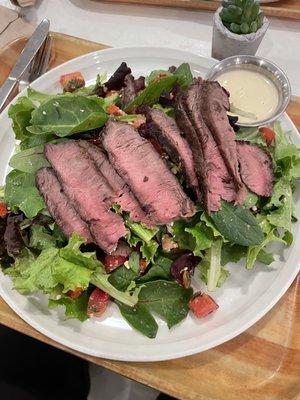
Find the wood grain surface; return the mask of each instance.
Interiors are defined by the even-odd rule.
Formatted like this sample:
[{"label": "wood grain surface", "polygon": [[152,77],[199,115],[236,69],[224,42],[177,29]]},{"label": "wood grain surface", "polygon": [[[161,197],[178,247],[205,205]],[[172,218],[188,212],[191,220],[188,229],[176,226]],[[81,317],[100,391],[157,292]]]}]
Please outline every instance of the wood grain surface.
[{"label": "wood grain surface", "polygon": [[[72,350],[46,337],[35,330],[14,313],[4,301],[0,298],[0,323],[18,331],[109,369],[125,376],[169,394],[179,399],[188,400],[300,400],[300,275],[288,291],[266,316],[248,330],[231,341],[212,349],[199,354],[171,361],[147,363],[122,362],[112,361],[86,355]],[[107,47],[107,46],[59,34],[53,34],[54,45],[51,61],[51,68],[63,62],[82,54]],[[18,55],[25,43],[25,39],[14,42],[0,53],[0,65],[5,67],[0,69],[0,83],[4,80]],[[288,113],[300,129],[300,100],[295,98],[291,103]]]},{"label": "wood grain surface", "polygon": [[[103,2],[110,3],[126,3],[144,5],[150,5],[170,7],[175,7],[198,10],[204,10],[215,11],[220,5],[220,1],[208,0],[106,0]],[[283,0],[272,3],[264,4],[262,7],[266,15],[276,17],[296,19],[300,19],[300,0]]]}]

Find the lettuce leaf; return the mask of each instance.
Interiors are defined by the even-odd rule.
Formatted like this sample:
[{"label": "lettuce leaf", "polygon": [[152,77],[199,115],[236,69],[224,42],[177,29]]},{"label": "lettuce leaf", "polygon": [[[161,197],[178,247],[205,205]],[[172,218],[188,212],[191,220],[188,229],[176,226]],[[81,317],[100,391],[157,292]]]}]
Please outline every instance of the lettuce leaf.
[{"label": "lettuce leaf", "polygon": [[26,129],[30,122],[32,112],[34,111],[35,107],[31,100],[24,96],[19,98],[15,103],[10,106],[8,111],[8,115],[12,120],[12,126],[17,140],[22,140],[27,138],[30,134]]},{"label": "lettuce leaf", "polygon": [[89,298],[89,294],[88,291],[84,291],[78,298],[74,299],[66,296],[56,300],[50,298],[48,305],[50,309],[55,308],[59,306],[65,306],[65,314],[67,318],[74,318],[78,319],[82,322],[88,319],[87,311],[87,307]]}]

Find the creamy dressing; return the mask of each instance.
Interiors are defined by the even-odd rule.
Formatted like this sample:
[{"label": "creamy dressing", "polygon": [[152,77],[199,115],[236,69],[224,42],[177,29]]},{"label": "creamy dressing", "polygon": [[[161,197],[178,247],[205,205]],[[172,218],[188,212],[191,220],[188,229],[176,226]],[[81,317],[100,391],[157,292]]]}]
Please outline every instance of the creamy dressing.
[{"label": "creamy dressing", "polygon": [[273,82],[264,75],[257,72],[246,69],[235,69],[218,75],[217,80],[230,94],[230,104],[236,110],[232,113],[239,116],[239,121],[243,123],[249,123],[263,120],[272,116],[276,110],[278,105],[279,99],[278,91]]}]

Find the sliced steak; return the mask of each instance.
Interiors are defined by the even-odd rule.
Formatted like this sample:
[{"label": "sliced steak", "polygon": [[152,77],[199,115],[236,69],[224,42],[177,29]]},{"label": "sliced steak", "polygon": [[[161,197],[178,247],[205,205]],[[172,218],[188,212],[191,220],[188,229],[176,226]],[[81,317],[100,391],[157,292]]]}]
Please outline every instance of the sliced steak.
[{"label": "sliced steak", "polygon": [[109,209],[114,200],[116,195],[112,188],[108,185],[107,181],[97,168],[85,150],[75,141],[68,141],[68,142],[57,144],[47,144],[45,147],[45,155],[55,171],[60,181],[65,193],[82,218],[88,225],[95,242],[104,250],[109,253],[113,251],[117,247],[118,239],[126,234],[126,230],[122,219],[119,215],[114,213]]},{"label": "sliced steak", "polygon": [[109,161],[106,155],[102,149],[86,141],[78,141],[79,145],[86,150],[91,158],[95,163],[97,167],[113,189],[116,195],[114,201],[119,204],[122,210],[130,213],[130,216],[133,221],[138,221],[148,226],[153,225],[143,210],[135,197],[131,191],[128,186],[121,177],[116,171]]},{"label": "sliced steak", "polygon": [[235,137],[235,133],[228,120],[227,112],[230,109],[229,96],[228,92],[216,81],[200,81],[200,88],[202,100],[201,105],[201,109],[204,121],[211,132],[219,148],[226,165],[237,187],[237,195],[236,202],[241,204],[245,201],[246,192],[239,173]]},{"label": "sliced steak", "polygon": [[272,195],[273,185],[273,170],[271,157],[267,152],[257,146],[256,145],[244,142],[237,142],[237,151],[240,168],[241,177],[246,186],[253,192],[260,196],[264,196],[268,197]]},{"label": "sliced steak", "polygon": [[36,175],[36,184],[40,192],[44,199],[48,209],[51,215],[64,234],[69,238],[74,232],[85,238],[89,242],[93,241],[87,224],[83,221],[69,201],[64,192],[52,168],[41,168]]},{"label": "sliced steak", "polygon": [[166,115],[163,111],[156,109],[150,109],[146,116],[147,120],[147,124],[149,124],[149,134],[159,142],[166,151],[170,158],[176,163],[181,163],[186,177],[187,182],[189,187],[192,188],[199,198],[199,188],[195,170],[193,155],[190,147],[187,141],[182,137],[178,127],[174,119]]},{"label": "sliced steak", "polygon": [[[228,201],[234,201],[236,198],[235,186],[222,157],[216,142],[213,137],[210,131],[204,122],[201,111],[201,95],[200,86],[199,82],[190,87],[187,92],[179,96],[176,103],[177,118],[180,122],[192,149],[194,156],[198,181],[204,192],[204,202],[208,212],[219,211],[221,204],[221,198]],[[196,146],[192,144],[194,143],[198,144]]]},{"label": "sliced steak", "polygon": [[140,136],[133,127],[126,123],[120,123],[109,121],[106,125],[105,131],[103,135],[103,144],[105,149],[108,153],[110,161],[122,177],[127,183],[143,207],[149,214],[150,218],[157,224],[165,224],[181,217],[188,217],[194,214],[195,211],[194,206],[190,199],[186,196],[176,178],[168,168],[163,160],[148,141]]}]

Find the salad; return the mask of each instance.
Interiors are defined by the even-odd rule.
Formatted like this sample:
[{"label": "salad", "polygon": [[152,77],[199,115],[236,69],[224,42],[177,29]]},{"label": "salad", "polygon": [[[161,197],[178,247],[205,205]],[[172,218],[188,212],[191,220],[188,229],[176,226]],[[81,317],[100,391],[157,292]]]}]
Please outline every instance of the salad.
[{"label": "salad", "polygon": [[[272,126],[257,128],[241,128],[236,125],[238,117],[227,116],[228,93],[217,83],[194,78],[187,63],[164,70],[154,70],[146,77],[135,79],[124,61],[111,77],[99,74],[94,85],[87,86],[81,72],[74,72],[61,77],[62,94],[41,93],[29,87],[26,96],[20,97],[8,110],[17,142],[16,150],[9,163],[11,169],[0,192],[0,261],[3,273],[11,277],[14,289],[25,295],[41,292],[49,297],[49,308],[64,307],[66,317],[84,321],[89,318],[104,316],[109,303],[114,303],[128,324],[149,338],[155,338],[159,327],[154,316],[159,315],[171,328],[185,319],[190,312],[196,318],[203,318],[217,310],[219,305],[213,300],[213,292],[225,284],[230,275],[226,267],[228,263],[242,261],[246,269],[252,269],[258,261],[268,268],[277,257],[268,247],[273,242],[280,242],[282,246],[292,246],[292,223],[296,221],[293,204],[294,181],[300,177],[299,149],[289,141],[289,133],[283,131],[279,121]],[[205,292],[193,292],[191,277],[206,284]]]}]

